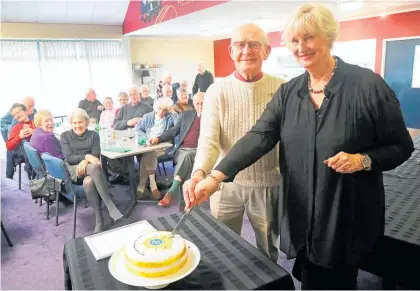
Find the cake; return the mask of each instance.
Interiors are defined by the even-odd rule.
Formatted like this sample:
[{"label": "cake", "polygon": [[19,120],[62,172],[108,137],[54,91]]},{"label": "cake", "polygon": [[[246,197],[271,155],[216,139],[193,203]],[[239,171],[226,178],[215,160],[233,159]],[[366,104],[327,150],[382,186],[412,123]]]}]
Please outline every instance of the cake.
[{"label": "cake", "polygon": [[162,231],[156,231],[139,237],[125,247],[124,253],[126,260],[126,267],[128,271],[136,275],[151,278],[162,277],[175,273],[184,266],[188,259],[187,249],[185,240],[181,236],[177,235],[170,237],[170,232]]}]

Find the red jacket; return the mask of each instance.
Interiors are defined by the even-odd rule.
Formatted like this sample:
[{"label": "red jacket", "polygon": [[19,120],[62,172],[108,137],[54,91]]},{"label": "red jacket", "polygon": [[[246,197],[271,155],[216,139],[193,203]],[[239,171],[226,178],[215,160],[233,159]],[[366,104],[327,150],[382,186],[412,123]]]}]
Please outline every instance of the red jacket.
[{"label": "red jacket", "polygon": [[[28,124],[33,129],[35,129],[35,125],[33,121],[27,121],[29,122],[19,123],[17,124],[11,129],[9,137],[7,141],[6,142],[6,147],[8,151],[12,151],[16,149],[16,148],[22,141],[22,140],[19,135],[20,132],[23,128],[24,124]],[[27,137],[26,140],[29,141],[31,137]]]}]

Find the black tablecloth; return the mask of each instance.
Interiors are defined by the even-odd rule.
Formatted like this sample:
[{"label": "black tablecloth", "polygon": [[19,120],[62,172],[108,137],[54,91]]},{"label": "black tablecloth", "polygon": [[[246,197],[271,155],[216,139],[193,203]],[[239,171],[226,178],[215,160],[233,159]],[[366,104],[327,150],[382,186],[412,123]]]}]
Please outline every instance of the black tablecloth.
[{"label": "black tablecloth", "polygon": [[[212,217],[207,210],[197,207],[191,213],[180,233],[185,239],[192,241],[201,251],[201,260],[196,270],[184,279],[169,285],[164,289],[205,289],[209,290],[220,289],[294,289],[294,285],[290,274],[273,262],[242,238]],[[76,238],[65,243],[64,253],[65,289],[143,289],[138,287],[128,286],[114,279],[108,271],[108,259],[97,262],[83,238]],[[172,230],[181,217],[178,213],[168,216],[148,221],[158,230]]]},{"label": "black tablecloth", "polygon": [[380,239],[370,255],[360,268],[389,279],[402,286],[412,289],[420,289],[420,182],[420,150],[420,135],[419,139],[415,141],[415,150],[409,160],[392,171],[384,172],[384,181],[386,205],[385,222],[385,236]]}]

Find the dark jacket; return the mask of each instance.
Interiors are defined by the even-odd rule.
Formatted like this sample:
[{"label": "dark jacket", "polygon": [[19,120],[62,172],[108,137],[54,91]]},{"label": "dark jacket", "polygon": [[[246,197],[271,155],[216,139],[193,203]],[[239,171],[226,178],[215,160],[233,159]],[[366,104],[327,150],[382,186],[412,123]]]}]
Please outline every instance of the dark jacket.
[{"label": "dark jacket", "polygon": [[206,70],[202,76],[200,73],[196,75],[195,82],[194,80],[192,91],[193,95],[194,95],[198,92],[206,92],[209,86],[214,83],[214,78],[211,72],[210,72]]},{"label": "dark jacket", "polygon": [[95,99],[96,100],[92,102],[86,99],[84,99],[80,101],[78,107],[85,110],[90,118],[94,118],[99,122],[102,111],[97,109],[98,106],[103,106],[101,102],[99,100]]},{"label": "dark jacket", "polygon": [[[279,162],[284,194],[283,198],[285,215],[281,222],[280,247],[291,258],[299,252],[305,252],[311,262],[322,267],[333,267],[339,265],[357,265],[374,246],[378,238],[384,234],[385,197],[382,172],[390,170],[400,165],[409,158],[414,149],[412,140],[407,130],[397,98],[392,90],[381,77],[370,70],[346,63],[338,58],[338,64],[334,74],[325,88],[325,98],[320,109],[316,112],[309,95],[307,72],[282,85],[274,96],[253,128],[242,138],[238,141],[216,168],[232,179],[240,171],[256,161],[280,142],[279,155]],[[365,153],[372,159],[371,171],[360,171],[350,174],[341,174],[325,165],[323,161],[342,151],[350,154]]]},{"label": "dark jacket", "polygon": [[178,150],[180,146],[183,142],[187,134],[190,129],[195,118],[197,114],[195,110],[189,110],[191,111],[186,111],[181,114],[179,119],[175,125],[175,126],[166,131],[161,135],[159,137],[159,142],[170,142],[175,139],[175,137],[179,135],[178,141],[176,143],[171,152],[173,155]]}]

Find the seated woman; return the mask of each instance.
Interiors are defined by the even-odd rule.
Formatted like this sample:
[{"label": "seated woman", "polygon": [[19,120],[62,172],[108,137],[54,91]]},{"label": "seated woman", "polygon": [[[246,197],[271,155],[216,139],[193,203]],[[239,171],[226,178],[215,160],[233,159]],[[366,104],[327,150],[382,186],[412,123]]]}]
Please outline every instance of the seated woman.
[{"label": "seated woman", "polygon": [[96,217],[96,224],[94,234],[103,231],[103,220],[101,210],[101,201],[103,201],[107,208],[111,217],[115,221],[120,220],[123,216],[111,199],[108,188],[108,183],[101,167],[101,162],[99,159],[101,150],[100,147],[100,139],[98,134],[94,131],[87,130],[90,119],[85,110],[79,108],[72,111],[69,117],[69,122],[73,129],[62,133],[60,141],[65,160],[72,179],[75,182],[83,181],[83,185],[86,193],[87,198],[95,211]]},{"label": "seated woman", "polygon": [[52,114],[46,110],[41,110],[34,116],[34,122],[36,127],[34,131],[30,140],[30,144],[41,153],[47,153],[57,158],[64,159],[64,155],[61,148],[60,141],[56,137],[54,133],[54,122]]},{"label": "seated woman", "polygon": [[11,106],[10,113],[14,119],[18,122],[15,126],[13,126],[11,130],[8,138],[6,142],[6,147],[8,151],[12,151],[16,150],[23,140],[29,141],[35,128],[34,122],[29,119],[28,113],[25,105],[18,103],[16,103]]},{"label": "seated woman", "polygon": [[[137,124],[135,128],[139,135],[151,139],[160,135],[170,128],[174,126],[175,123],[174,118],[176,114],[169,113],[173,105],[173,101],[168,97],[162,97],[155,100],[153,107],[154,111],[144,115],[140,123]],[[157,151],[152,151],[141,155],[140,166],[140,181],[137,190],[137,194],[140,199],[143,195],[148,177],[150,181],[150,187],[153,196],[157,201],[161,196],[156,184],[155,175],[155,170],[157,166]]]},{"label": "seated woman", "polygon": [[177,113],[179,114],[185,111],[192,110],[194,110],[193,101],[189,98],[188,91],[184,88],[180,88],[177,93],[178,93],[178,100],[174,106],[173,105],[173,110]]},{"label": "seated woman", "polygon": [[103,102],[105,109],[102,113],[100,117],[99,126],[100,124],[101,128],[106,128],[111,129],[113,126],[114,121],[116,114],[116,110],[113,105],[113,101],[111,97],[106,97]]}]

